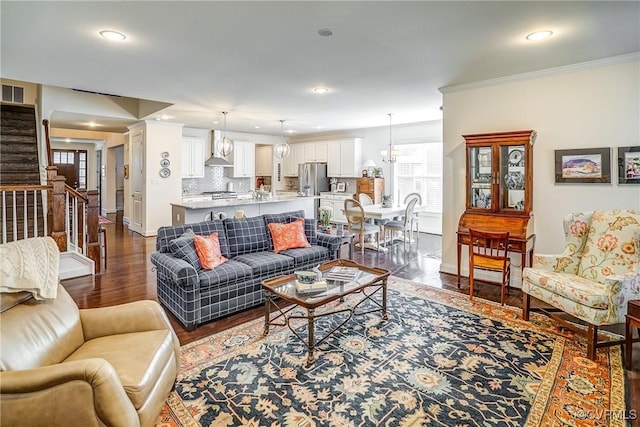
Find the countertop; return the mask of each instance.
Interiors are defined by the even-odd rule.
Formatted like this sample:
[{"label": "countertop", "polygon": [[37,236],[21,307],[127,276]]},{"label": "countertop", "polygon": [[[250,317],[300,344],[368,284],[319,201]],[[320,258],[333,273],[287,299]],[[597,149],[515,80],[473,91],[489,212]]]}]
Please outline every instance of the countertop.
[{"label": "countertop", "polygon": [[275,196],[263,200],[238,198],[228,199],[223,199],[200,201],[184,201],[180,203],[171,203],[171,205],[188,209],[198,209],[219,207],[240,206],[258,204],[276,203],[280,202],[300,200],[302,199],[309,200],[319,199],[321,196],[303,196],[284,195],[280,196]]}]

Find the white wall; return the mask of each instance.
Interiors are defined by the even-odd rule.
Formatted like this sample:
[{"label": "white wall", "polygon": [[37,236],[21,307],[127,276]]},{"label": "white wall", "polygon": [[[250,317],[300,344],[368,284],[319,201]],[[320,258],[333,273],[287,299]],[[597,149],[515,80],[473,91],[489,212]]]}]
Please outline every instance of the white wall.
[{"label": "white wall", "polygon": [[[507,81],[496,81],[462,87],[444,89],[444,172],[443,245],[442,271],[456,273],[456,234],[458,219],[465,209],[465,148],[463,134],[532,129],[539,133],[533,151],[533,206],[537,253],[560,253],[565,246],[561,220],[567,213],[612,208],[640,209],[640,186],[617,184],[617,168],[614,159],[616,152],[612,151],[612,184],[554,184],[554,150],[563,149],[628,146],[640,145],[640,62],[637,55],[605,60],[531,75],[524,79],[511,78]],[[520,270],[516,271],[516,285],[520,277]]]},{"label": "white wall", "polygon": [[[182,159],[182,124],[153,121],[146,121],[144,162],[145,166],[145,190],[144,199],[145,207],[144,236],[155,236],[159,227],[171,224],[171,208],[170,203],[180,203],[182,199],[181,191]],[[169,156],[171,175],[167,178],[161,178],[159,172],[161,168],[160,163],[162,159],[161,153],[167,151]]]}]

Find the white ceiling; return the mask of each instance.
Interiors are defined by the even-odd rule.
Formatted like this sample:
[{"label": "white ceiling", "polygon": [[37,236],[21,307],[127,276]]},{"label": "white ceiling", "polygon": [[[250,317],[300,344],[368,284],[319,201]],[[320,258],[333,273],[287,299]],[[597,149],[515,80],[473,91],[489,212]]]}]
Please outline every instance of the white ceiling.
[{"label": "white ceiling", "polygon": [[[285,128],[303,134],[388,125],[387,113],[394,112],[394,124],[441,119],[441,95],[438,88],[610,57],[640,51],[640,2],[592,1],[499,1],[495,2],[375,1],[283,1],[221,1],[37,2],[1,1],[1,75],[5,78],[164,102],[173,105],[161,111],[173,121],[195,127],[222,128],[221,111],[229,111],[227,130],[279,135],[281,118],[286,120]],[[553,37],[543,42],[526,42],[525,35],[542,28],[554,31]],[[108,42],[97,35],[103,29],[117,30],[127,35],[125,42]],[[52,116],[53,126],[87,119],[61,111]],[[330,93],[318,96],[310,91],[314,86],[328,86]],[[332,29],[332,37],[320,37],[317,31],[322,28]]]}]

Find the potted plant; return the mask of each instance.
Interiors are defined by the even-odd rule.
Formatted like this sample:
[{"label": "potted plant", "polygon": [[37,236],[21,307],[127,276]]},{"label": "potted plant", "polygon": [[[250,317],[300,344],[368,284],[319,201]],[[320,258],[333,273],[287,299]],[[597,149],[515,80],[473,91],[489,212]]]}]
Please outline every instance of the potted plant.
[{"label": "potted plant", "polygon": [[319,209],[319,223],[321,227],[321,230],[325,232],[329,232],[331,228],[330,219],[331,221],[332,213],[332,209],[328,207],[322,205]]},{"label": "potted plant", "polygon": [[382,207],[392,207],[393,204],[392,197],[391,195],[383,195],[382,198]]},{"label": "potted plant", "polygon": [[373,174],[375,178],[378,178],[382,177],[382,167],[374,167],[372,171]]}]

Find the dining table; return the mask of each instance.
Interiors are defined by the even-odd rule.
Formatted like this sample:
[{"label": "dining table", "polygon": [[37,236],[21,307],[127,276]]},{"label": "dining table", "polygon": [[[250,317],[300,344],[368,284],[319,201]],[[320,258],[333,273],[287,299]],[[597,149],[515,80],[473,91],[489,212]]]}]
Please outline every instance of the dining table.
[{"label": "dining table", "polygon": [[[394,205],[389,207],[385,207],[381,204],[374,204],[372,205],[364,205],[362,206],[365,218],[374,219],[387,219],[391,220],[394,218],[403,216],[407,206],[406,204]],[[387,252],[388,248],[380,244],[380,241],[370,241],[365,243],[365,248],[376,250],[382,252]],[[415,205],[414,212],[420,212],[425,210],[424,206]],[[384,225],[381,225],[381,234],[383,229]],[[343,213],[346,213],[343,208]]]}]

